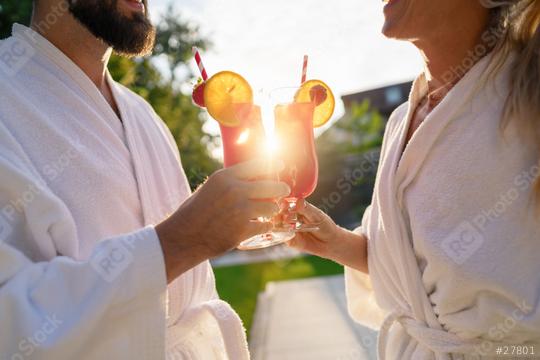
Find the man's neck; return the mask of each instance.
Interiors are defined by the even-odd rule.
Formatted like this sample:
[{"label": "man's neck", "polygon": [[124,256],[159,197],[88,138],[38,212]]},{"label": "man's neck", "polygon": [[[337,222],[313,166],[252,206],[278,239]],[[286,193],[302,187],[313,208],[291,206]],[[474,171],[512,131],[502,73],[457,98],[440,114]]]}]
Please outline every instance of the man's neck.
[{"label": "man's neck", "polygon": [[107,66],[111,53],[111,48],[93,35],[82,25],[67,11],[63,12],[61,21],[52,22],[46,27],[38,25],[47,23],[46,17],[50,10],[37,6],[32,17],[31,28],[39,33],[54,45],[75,63],[90,79],[101,92],[107,85],[105,77]]},{"label": "man's neck", "polygon": [[477,18],[472,21],[468,21],[460,28],[448,34],[434,34],[430,37],[413,41],[414,45],[419,49],[424,59],[425,65],[425,73],[428,84],[429,91],[431,92],[459,81],[469,69],[467,66],[471,67],[473,65],[490,51],[487,45],[483,47],[487,50],[480,54],[474,50],[476,46],[482,43],[482,34],[486,31],[489,21],[489,16],[482,19]]}]

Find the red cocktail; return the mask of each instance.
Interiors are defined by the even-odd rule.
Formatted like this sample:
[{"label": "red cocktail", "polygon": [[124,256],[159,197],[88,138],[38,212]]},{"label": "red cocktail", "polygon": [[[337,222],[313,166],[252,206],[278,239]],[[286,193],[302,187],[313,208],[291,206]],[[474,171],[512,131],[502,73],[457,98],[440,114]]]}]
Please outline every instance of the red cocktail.
[{"label": "red cocktail", "polygon": [[313,126],[314,111],[317,105],[315,102],[290,102],[297,88],[284,88],[272,91],[271,96],[276,105],[274,109],[275,121],[275,126],[274,130],[277,143],[279,158],[285,162],[285,169],[280,175],[280,179],[288,184],[291,189],[291,194],[286,200],[289,208],[284,221],[296,231],[315,230],[318,226],[305,224],[298,219],[296,211],[296,204],[299,199],[303,199],[312,194],[316,187],[318,178],[318,163],[315,148]]},{"label": "red cocktail", "polygon": [[[255,236],[241,243],[239,249],[252,249],[268,247],[291,239],[296,231],[317,229],[317,227],[303,224],[297,219],[296,208],[297,200],[305,198],[313,192],[317,184],[318,166],[315,150],[313,128],[324,125],[330,118],[334,109],[334,97],[329,87],[320,80],[306,80],[307,56],[304,56],[302,83],[300,87],[286,88],[271,92],[270,101],[273,105],[265,108],[265,117],[271,118],[273,112],[278,143],[278,156],[285,162],[285,170],[278,176],[289,185],[292,191],[289,197],[285,199],[289,206],[288,211],[274,218],[272,232]],[[225,168],[242,162],[261,157],[268,149],[261,117],[261,109],[253,104],[253,92],[248,82],[239,74],[229,71],[222,71],[208,78],[197,49],[193,50],[203,79],[196,84],[192,96],[194,103],[206,109],[210,115],[219,122],[222,136]],[[270,221],[270,219],[259,218],[252,221]],[[279,97],[286,93],[285,100]],[[270,201],[277,201],[280,199],[266,199]]]},{"label": "red cocktail", "polygon": [[275,109],[275,132],[279,143],[280,153],[280,157],[285,163],[285,170],[280,174],[281,180],[287,183],[291,188],[291,193],[288,200],[293,201],[304,198],[312,194],[316,187],[318,175],[318,164],[315,150],[313,128],[312,122],[314,107],[314,103],[293,103],[285,105],[277,105]]},{"label": "red cocktail", "polygon": [[265,143],[265,136],[264,129],[262,124],[260,107],[250,104],[235,104],[234,106],[237,113],[240,124],[234,127],[230,127],[220,124],[221,135],[223,146],[224,166],[229,167],[239,163],[254,159],[261,156],[261,152]]},{"label": "red cocktail", "polygon": [[[233,104],[234,109],[239,126],[227,126],[220,124],[223,147],[224,163],[225,168],[239,163],[263,157],[266,149],[266,139],[261,117],[261,111],[260,107],[252,104]],[[280,227],[269,233],[254,236],[242,242],[237,248],[241,250],[247,250],[264,248],[290,240],[294,235],[290,228]],[[252,221],[269,221],[272,219],[267,219],[259,218]],[[275,201],[273,198],[268,200]]]}]

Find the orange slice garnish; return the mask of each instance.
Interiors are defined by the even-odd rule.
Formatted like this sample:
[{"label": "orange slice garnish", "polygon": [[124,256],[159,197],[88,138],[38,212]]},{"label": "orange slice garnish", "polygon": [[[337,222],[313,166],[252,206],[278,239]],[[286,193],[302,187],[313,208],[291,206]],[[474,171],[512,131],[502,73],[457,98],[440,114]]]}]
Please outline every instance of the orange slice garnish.
[{"label": "orange slice garnish", "polygon": [[224,71],[217,73],[207,80],[204,90],[204,102],[210,115],[221,124],[225,126],[232,127],[240,125],[240,120],[234,104],[249,103],[253,103],[253,93],[251,87],[247,81],[240,75],[231,71]]},{"label": "orange slice garnish", "polygon": [[294,101],[297,102],[314,102],[316,106],[314,111],[313,120],[313,127],[316,128],[322,126],[328,122],[333,114],[335,106],[335,98],[330,88],[323,82],[319,80],[309,80],[304,83],[295,94]]}]

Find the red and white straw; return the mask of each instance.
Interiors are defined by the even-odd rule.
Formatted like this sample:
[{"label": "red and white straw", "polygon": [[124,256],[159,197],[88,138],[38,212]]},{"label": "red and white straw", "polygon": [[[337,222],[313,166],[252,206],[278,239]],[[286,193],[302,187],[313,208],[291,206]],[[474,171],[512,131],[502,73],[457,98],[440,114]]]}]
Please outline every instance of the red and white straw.
[{"label": "red and white straw", "polygon": [[201,74],[203,81],[206,81],[208,78],[208,76],[205,68],[202,61],[198,48],[194,46],[192,49],[195,59],[196,62]]},{"label": "red and white straw", "polygon": [[302,84],[306,81],[307,71],[308,59],[308,55],[304,55],[303,62],[302,71],[301,84]]}]

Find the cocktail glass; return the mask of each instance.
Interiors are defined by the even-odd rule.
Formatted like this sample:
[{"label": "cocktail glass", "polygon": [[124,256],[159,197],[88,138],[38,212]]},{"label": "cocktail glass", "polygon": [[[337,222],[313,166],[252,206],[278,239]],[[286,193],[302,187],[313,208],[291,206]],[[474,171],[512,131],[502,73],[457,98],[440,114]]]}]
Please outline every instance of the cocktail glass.
[{"label": "cocktail glass", "polygon": [[[233,104],[236,117],[240,122],[239,126],[231,127],[220,125],[224,156],[224,166],[229,167],[245,161],[266,156],[266,142],[265,131],[261,117],[261,111],[260,107],[255,105],[254,104]],[[291,239],[295,236],[291,228],[279,227],[268,233],[257,235],[243,241],[237,248],[241,250],[251,250],[264,248],[282,243]],[[272,219],[259,218],[251,221],[271,221]]]},{"label": "cocktail glass", "polygon": [[318,163],[315,148],[313,126],[313,115],[316,106],[315,102],[299,102],[293,101],[299,87],[291,87],[277,89],[270,92],[270,98],[274,106],[274,134],[276,141],[277,156],[285,162],[285,168],[280,175],[281,180],[287,183],[291,189],[290,196],[284,199],[286,203],[285,222],[294,231],[311,231],[319,229],[316,224],[306,224],[298,217],[297,210],[298,201],[307,197],[312,194],[316,187],[318,178]]}]

